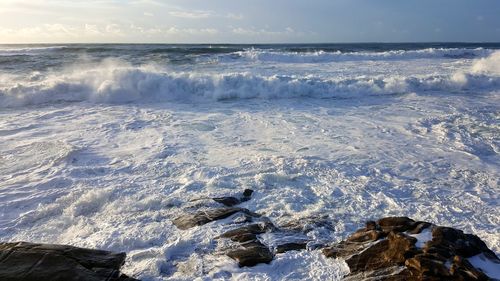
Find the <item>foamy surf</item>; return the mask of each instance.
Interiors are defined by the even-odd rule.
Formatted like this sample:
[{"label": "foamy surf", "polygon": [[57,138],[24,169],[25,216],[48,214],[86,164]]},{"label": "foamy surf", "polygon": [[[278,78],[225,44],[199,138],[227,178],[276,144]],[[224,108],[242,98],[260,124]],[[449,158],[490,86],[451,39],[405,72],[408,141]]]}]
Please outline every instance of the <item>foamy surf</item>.
[{"label": "foamy surf", "polygon": [[[419,73],[398,74],[386,69],[384,74],[379,70],[364,74],[351,71],[344,71],[343,75],[337,75],[288,73],[268,75],[255,71],[218,71],[207,74],[200,71],[180,71],[155,65],[135,66],[125,61],[114,59],[96,63],[81,63],[45,73],[35,72],[29,76],[4,74],[0,79],[0,107],[12,107],[63,102],[79,102],[110,103],[115,104],[133,102],[147,103],[152,102],[196,101],[202,102],[232,99],[247,99],[251,98],[274,99],[309,97],[307,98],[360,98],[373,95],[402,94],[414,92],[445,92],[490,91],[500,88],[500,75],[498,71],[500,52],[494,52],[487,57],[471,61],[469,65],[461,70],[444,73],[423,74]],[[380,68],[388,66],[385,61],[380,64],[374,64],[372,68]],[[347,67],[342,65],[334,65],[330,67]]]},{"label": "foamy surf", "polygon": [[[122,271],[141,280],[193,280],[197,279],[282,280],[286,271],[290,280],[339,280],[350,271],[342,260],[326,259],[316,245],[341,241],[368,220],[389,216],[409,216],[415,219],[458,228],[477,235],[498,255],[500,251],[498,204],[500,91],[498,67],[499,52],[492,46],[431,46],[375,51],[354,45],[348,47],[362,50],[337,50],[346,46],[270,46],[256,52],[276,54],[280,49],[286,60],[236,57],[225,59],[252,48],[228,46],[214,51],[205,46],[148,46],[127,45],[107,46],[80,45],[51,50],[37,50],[37,56],[0,57],[0,239],[4,241],[25,241],[68,244],[114,251],[125,251],[129,255]],[[217,207],[219,203],[205,199],[240,194],[246,187],[255,191],[251,199],[238,205],[263,215],[276,225],[327,217],[329,224],[316,227],[298,238],[308,240],[306,250],[277,254],[272,263],[239,268],[238,263],[224,254],[228,241],[213,239],[227,231],[228,222],[242,223],[246,217],[236,216],[182,230],[173,224],[175,218],[201,209]],[[437,55],[429,54],[429,48],[462,49],[475,54],[451,56],[449,50]],[[496,273],[480,255],[469,260],[487,272]],[[281,238],[278,234],[268,233],[258,238],[274,247]],[[342,60],[335,57],[354,52],[369,53],[371,57]],[[322,51],[336,58],[316,61],[306,57]],[[382,52],[395,52],[386,59],[373,57]]]}]

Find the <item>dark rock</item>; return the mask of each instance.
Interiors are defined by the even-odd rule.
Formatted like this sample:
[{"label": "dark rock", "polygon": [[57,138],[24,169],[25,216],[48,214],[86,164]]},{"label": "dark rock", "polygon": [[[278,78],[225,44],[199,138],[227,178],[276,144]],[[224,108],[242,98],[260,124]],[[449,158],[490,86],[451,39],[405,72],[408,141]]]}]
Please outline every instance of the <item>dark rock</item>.
[{"label": "dark rock", "polygon": [[415,222],[415,221],[406,217],[386,217],[388,218],[383,218],[378,221],[377,223],[384,232],[388,233],[391,231],[403,232],[408,230],[414,228]]},{"label": "dark rock", "polygon": [[252,195],[254,191],[251,189],[245,189],[243,193],[243,197],[251,197],[251,195]]},{"label": "dark rock", "polygon": [[184,230],[197,226],[202,225],[217,220],[223,219],[229,217],[234,214],[240,212],[252,217],[259,217],[259,215],[252,212],[246,209],[242,208],[220,208],[218,209],[214,209],[203,211],[199,211],[193,214],[187,214],[179,217],[173,220],[174,225],[176,225],[179,229]]},{"label": "dark rock", "polygon": [[257,239],[257,234],[261,234],[265,232],[269,227],[265,224],[261,223],[263,224],[254,224],[248,225],[228,231],[221,235],[220,238],[228,238],[232,240],[233,241],[240,242],[244,242]]},{"label": "dark rock", "polygon": [[269,263],[273,260],[274,256],[268,247],[258,241],[253,241],[248,243],[242,244],[242,248],[231,251],[226,254],[237,261],[239,265],[241,267],[249,266],[248,267],[254,266],[260,263]]},{"label": "dark rock", "polygon": [[404,265],[406,258],[413,256],[416,251],[415,244],[417,240],[410,236],[400,233],[391,232],[387,239],[380,240],[367,248],[363,251],[346,258],[346,263],[350,266],[351,272],[356,273],[362,271],[370,271],[392,266],[399,266]]},{"label": "dark rock", "polygon": [[[374,225],[372,221],[367,223],[365,228],[359,230],[345,240],[335,245],[322,249],[325,256],[335,258],[344,258],[350,269],[351,273],[345,280],[358,280],[362,279],[377,280],[491,280],[480,269],[474,268],[467,258],[480,254],[487,258],[494,264],[500,265],[500,260],[492,251],[488,249],[485,243],[475,235],[465,234],[459,230],[447,227],[441,227],[425,222],[416,222],[406,217],[383,218]],[[424,244],[422,248],[416,247],[417,239],[409,235],[420,233],[430,227],[432,231],[432,239]]]},{"label": "dark rock", "polygon": [[367,223],[366,221],[365,228],[367,230],[377,230],[377,225],[375,221],[368,221]]},{"label": "dark rock", "polygon": [[226,206],[230,207],[234,206],[243,202],[245,202],[251,199],[251,195],[252,195],[254,191],[250,189],[245,189],[241,198],[231,197],[222,197],[212,198],[213,200]]},{"label": "dark rock", "polygon": [[284,253],[289,251],[293,251],[302,250],[306,249],[307,243],[303,242],[304,243],[291,242],[289,243],[287,243],[279,245],[276,248],[276,252],[279,253]]},{"label": "dark rock", "polygon": [[221,197],[217,198],[213,198],[213,200],[226,206],[231,207],[236,205],[240,203],[241,203],[239,199],[234,197]]},{"label": "dark rock", "polygon": [[352,242],[362,242],[375,241],[382,237],[383,235],[384,234],[380,231],[376,230],[370,230],[366,231],[366,229],[361,229],[349,237],[348,237],[347,241]]},{"label": "dark rock", "polygon": [[452,256],[455,253],[460,256],[467,257],[471,257],[483,253],[490,258],[495,258],[496,256],[486,245],[480,238],[475,235],[469,234],[465,234],[460,230],[455,229],[447,227],[435,227],[432,231],[432,235],[433,239],[429,243],[428,247],[434,247],[439,246],[450,249]]},{"label": "dark rock", "polygon": [[239,262],[239,266],[254,266],[260,263],[268,263],[273,260],[274,256],[268,247],[259,241],[257,235],[276,229],[270,221],[264,221],[259,223],[247,225],[228,231],[218,237],[219,238],[228,238],[235,242],[239,242],[240,249],[230,251],[226,254]]},{"label": "dark rock", "polygon": [[87,249],[61,245],[41,244],[36,244],[24,242],[17,243],[0,243],[0,280],[39,281],[37,280],[70,281],[84,280],[93,281],[130,281],[137,280],[120,273],[120,269],[124,262],[125,258],[125,253],[114,253],[106,251]]}]

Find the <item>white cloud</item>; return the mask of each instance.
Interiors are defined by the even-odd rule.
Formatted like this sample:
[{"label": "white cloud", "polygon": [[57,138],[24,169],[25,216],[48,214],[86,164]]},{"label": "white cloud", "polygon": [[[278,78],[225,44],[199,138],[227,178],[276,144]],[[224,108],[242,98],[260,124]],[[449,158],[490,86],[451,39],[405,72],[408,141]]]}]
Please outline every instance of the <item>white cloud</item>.
[{"label": "white cloud", "polygon": [[149,12],[144,12],[143,15],[147,17],[154,17],[154,14]]},{"label": "white cloud", "polygon": [[192,19],[200,19],[207,18],[211,17],[215,15],[213,11],[205,11],[200,10],[196,11],[172,11],[168,14],[174,17]]},{"label": "white cloud", "polygon": [[232,33],[239,35],[254,36],[300,36],[304,35],[304,32],[294,30],[293,28],[289,27],[285,28],[284,30],[278,31],[271,30],[265,29],[261,29],[247,28],[237,27],[239,28],[234,28],[232,29]]},{"label": "white cloud", "polygon": [[16,29],[0,27],[0,43],[8,43],[12,42],[27,43],[60,42],[70,43],[75,42],[129,42],[148,39],[159,42],[164,41],[173,42],[190,41],[194,38],[212,38],[220,33],[219,29],[211,28],[195,28],[171,26],[172,27],[158,26],[142,26],[133,24],[125,25],[121,25],[116,23],[108,24],[92,24],[88,23],[80,25],[47,24]]}]

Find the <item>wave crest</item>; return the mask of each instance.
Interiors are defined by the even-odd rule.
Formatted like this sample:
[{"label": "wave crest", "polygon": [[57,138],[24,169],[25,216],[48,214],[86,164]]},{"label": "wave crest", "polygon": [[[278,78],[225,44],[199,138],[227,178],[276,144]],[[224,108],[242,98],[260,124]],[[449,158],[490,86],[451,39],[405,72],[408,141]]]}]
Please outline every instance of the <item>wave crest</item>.
[{"label": "wave crest", "polygon": [[474,49],[458,48],[429,48],[420,50],[394,50],[382,52],[342,52],[338,51],[334,52],[317,51],[313,52],[286,52],[257,49],[253,49],[237,52],[230,56],[223,57],[222,60],[226,60],[240,58],[257,61],[287,63],[319,63],[345,61],[380,60],[422,59],[439,58],[473,58],[486,56],[490,55],[493,51],[488,49],[478,48]]},{"label": "wave crest", "polygon": [[46,76],[36,73],[22,80],[11,75],[0,78],[2,86],[0,90],[0,107],[15,107],[48,103],[85,101],[99,103],[158,102],[189,100],[194,101],[205,101],[231,99],[264,98],[289,98],[304,97],[321,98],[340,97],[344,98],[388,94],[429,91],[444,91],[451,92],[472,90],[476,91],[487,90],[498,90],[500,86],[500,73],[498,68],[500,57],[500,51],[487,58],[478,60],[469,73],[457,73],[449,75],[407,76],[383,76],[344,78],[335,77],[325,78],[314,76],[301,77],[290,75],[277,75],[265,76],[248,73],[207,74],[190,72],[169,72],[150,66],[135,67],[119,61],[107,61],[97,66],[90,66],[60,73],[56,73]]}]

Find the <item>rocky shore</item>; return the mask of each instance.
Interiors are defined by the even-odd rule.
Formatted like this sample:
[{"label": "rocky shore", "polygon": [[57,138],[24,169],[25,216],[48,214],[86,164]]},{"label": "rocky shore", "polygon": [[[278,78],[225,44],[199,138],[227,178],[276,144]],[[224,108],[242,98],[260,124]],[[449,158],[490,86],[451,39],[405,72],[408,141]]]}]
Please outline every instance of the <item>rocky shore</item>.
[{"label": "rocky shore", "polygon": [[[317,227],[327,227],[332,223],[326,218],[310,218],[276,225],[268,218],[245,208],[236,207],[239,203],[251,200],[252,190],[245,190],[241,196],[208,198],[220,204],[220,207],[199,210],[183,214],[172,221],[181,231],[213,222],[237,216],[238,218],[227,223],[227,231],[213,239],[230,241],[224,254],[233,259],[242,267],[252,267],[259,264],[270,264],[276,256],[289,251],[304,251],[321,249],[326,258],[344,259],[350,270],[350,275],[344,276],[344,280],[495,280],[500,280],[500,259],[486,245],[480,238],[472,234],[465,234],[461,230],[403,217],[389,217],[367,222],[364,226],[339,243],[326,245],[311,240],[306,234]],[[129,281],[138,280],[119,272],[125,260],[125,253],[116,253],[59,245],[35,244],[23,242],[16,243],[0,243],[0,280],[86,280]],[[275,245],[268,245],[259,237],[264,234],[272,234],[277,237]]]}]

